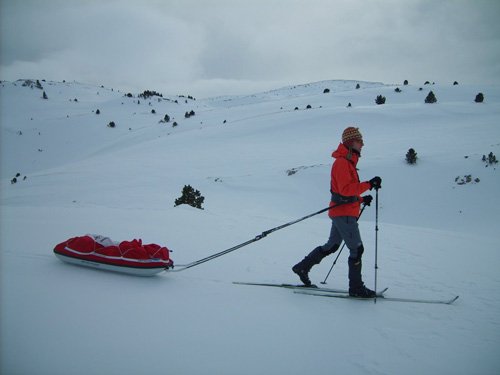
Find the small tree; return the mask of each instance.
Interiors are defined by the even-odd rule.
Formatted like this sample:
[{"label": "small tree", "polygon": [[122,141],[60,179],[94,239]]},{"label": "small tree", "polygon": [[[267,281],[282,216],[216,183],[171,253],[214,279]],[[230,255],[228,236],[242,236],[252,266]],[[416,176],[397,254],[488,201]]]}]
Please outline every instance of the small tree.
[{"label": "small tree", "polygon": [[98,115],[100,114],[100,110],[98,108],[95,113]]},{"label": "small tree", "polygon": [[417,160],[417,154],[413,148],[410,148],[406,154],[406,162],[409,164],[415,164]]},{"label": "small tree", "polygon": [[189,185],[185,185],[182,191],[182,196],[174,201],[176,206],[183,204],[187,204],[191,206],[199,209],[203,209],[202,205],[205,199],[198,190],[196,190]]},{"label": "small tree", "polygon": [[385,104],[386,98],[384,96],[380,95],[378,95],[375,100],[375,102],[378,106],[379,105]]},{"label": "small tree", "polygon": [[482,103],[484,100],[484,95],[482,93],[478,93],[475,98],[475,102],[478,103]]},{"label": "small tree", "polygon": [[43,97],[42,95],[43,99],[48,99],[48,97],[45,91],[43,91]]},{"label": "small tree", "polygon": [[404,80],[404,83],[402,84],[407,85],[409,84],[408,80]]},{"label": "small tree", "polygon": [[107,126],[111,128],[115,128],[115,126],[116,126],[114,121],[111,121]]},{"label": "small tree", "polygon": [[430,91],[425,100],[425,103],[436,103],[437,101],[437,99],[432,91]]},{"label": "small tree", "polygon": [[394,91],[398,93],[401,93],[402,91],[398,86]]},{"label": "small tree", "polygon": [[359,83],[356,85],[356,89],[360,89],[360,84]]},{"label": "small tree", "polygon": [[330,89],[326,88],[325,88],[323,92],[325,94],[330,92]]}]

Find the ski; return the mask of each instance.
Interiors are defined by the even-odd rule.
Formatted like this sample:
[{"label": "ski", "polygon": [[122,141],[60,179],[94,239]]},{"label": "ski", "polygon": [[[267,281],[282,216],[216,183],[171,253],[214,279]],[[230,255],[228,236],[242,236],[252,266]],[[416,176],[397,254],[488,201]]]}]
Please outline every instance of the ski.
[{"label": "ski", "polygon": [[[233,282],[233,284],[242,285],[259,286],[276,287],[296,290],[298,291],[304,291],[304,292],[308,291],[312,293],[316,292],[319,293],[340,294],[344,294],[348,295],[348,290],[344,289],[326,288],[318,287],[315,285],[308,286],[300,284],[274,283],[267,283],[245,282]],[[381,291],[376,294],[381,295],[386,292],[389,288],[386,288]]]},{"label": "ski", "polygon": [[342,289],[322,288],[318,287],[314,284],[310,286],[296,284],[278,283],[268,283],[246,282],[240,282],[236,281],[232,284],[242,285],[259,286],[276,287],[290,289],[294,289],[306,291],[314,291],[328,293],[348,293],[348,290]]},{"label": "ski", "polygon": [[[306,291],[294,290],[294,293],[301,294],[305,294],[312,295],[329,297],[344,298],[358,299],[365,300],[373,300],[374,298],[353,297],[348,294],[348,292],[335,292],[335,294],[330,293],[326,294],[321,292],[321,288],[309,290]],[[387,298],[383,295],[388,289],[387,287],[376,293],[377,294],[377,298]]]},{"label": "ski", "polygon": [[[388,289],[387,288],[377,293],[377,299],[388,301],[399,302],[417,303],[438,304],[444,304],[449,305],[456,301],[459,297],[458,295],[452,298],[448,299],[439,300],[435,299],[427,299],[409,298],[389,297],[382,294]],[[352,297],[347,294],[332,294],[316,292],[311,291],[307,290],[308,291],[294,291],[294,293],[311,295],[325,297],[343,298],[356,299],[369,300],[373,300],[373,298],[368,299],[364,298]]]}]

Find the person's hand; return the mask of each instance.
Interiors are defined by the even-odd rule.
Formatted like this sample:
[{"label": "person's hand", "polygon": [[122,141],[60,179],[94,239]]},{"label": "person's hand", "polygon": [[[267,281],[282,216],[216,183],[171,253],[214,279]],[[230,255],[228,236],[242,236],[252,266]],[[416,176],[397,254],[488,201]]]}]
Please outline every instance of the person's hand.
[{"label": "person's hand", "polygon": [[370,206],[371,202],[372,202],[373,198],[371,195],[367,195],[362,197],[362,203],[366,205],[366,206]]},{"label": "person's hand", "polygon": [[378,175],[370,180],[369,181],[371,188],[370,186],[370,190],[374,188],[377,190],[381,188],[381,184],[382,180]]}]

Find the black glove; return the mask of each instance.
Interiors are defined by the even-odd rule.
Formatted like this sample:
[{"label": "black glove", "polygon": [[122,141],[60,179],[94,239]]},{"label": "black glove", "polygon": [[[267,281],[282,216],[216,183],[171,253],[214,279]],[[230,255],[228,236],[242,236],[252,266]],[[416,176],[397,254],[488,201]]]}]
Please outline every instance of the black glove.
[{"label": "black glove", "polygon": [[372,202],[373,198],[371,195],[367,195],[362,197],[362,203],[366,205],[366,206],[370,206],[371,202]]},{"label": "black glove", "polygon": [[370,186],[371,184],[370,190],[374,188],[377,190],[381,188],[381,184],[382,180],[378,175],[370,180],[369,179]]}]

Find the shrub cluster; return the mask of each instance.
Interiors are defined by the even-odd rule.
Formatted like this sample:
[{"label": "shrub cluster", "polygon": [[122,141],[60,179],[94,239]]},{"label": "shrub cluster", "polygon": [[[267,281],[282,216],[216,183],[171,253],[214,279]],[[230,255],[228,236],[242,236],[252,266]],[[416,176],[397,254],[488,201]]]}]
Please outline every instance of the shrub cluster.
[{"label": "shrub cluster", "polygon": [[498,163],[498,161],[495,155],[491,152],[487,155],[489,156],[483,155],[482,157],[482,161],[487,163],[487,167],[489,165],[493,165]]},{"label": "shrub cluster", "polygon": [[463,176],[458,176],[455,178],[455,182],[459,185],[464,185],[470,183],[479,183],[481,179],[477,178],[473,178],[472,175],[465,175]]},{"label": "shrub cluster", "polygon": [[145,90],[144,92],[138,95],[140,97],[144,99],[147,99],[154,96],[157,96],[162,98],[163,96],[162,94],[158,93],[155,91],[149,90]]},{"label": "shrub cluster", "polygon": [[[11,184],[14,184],[18,182],[18,178],[22,175],[19,173],[17,173],[14,178],[11,179]],[[27,176],[24,176],[23,181],[27,179]]]}]

